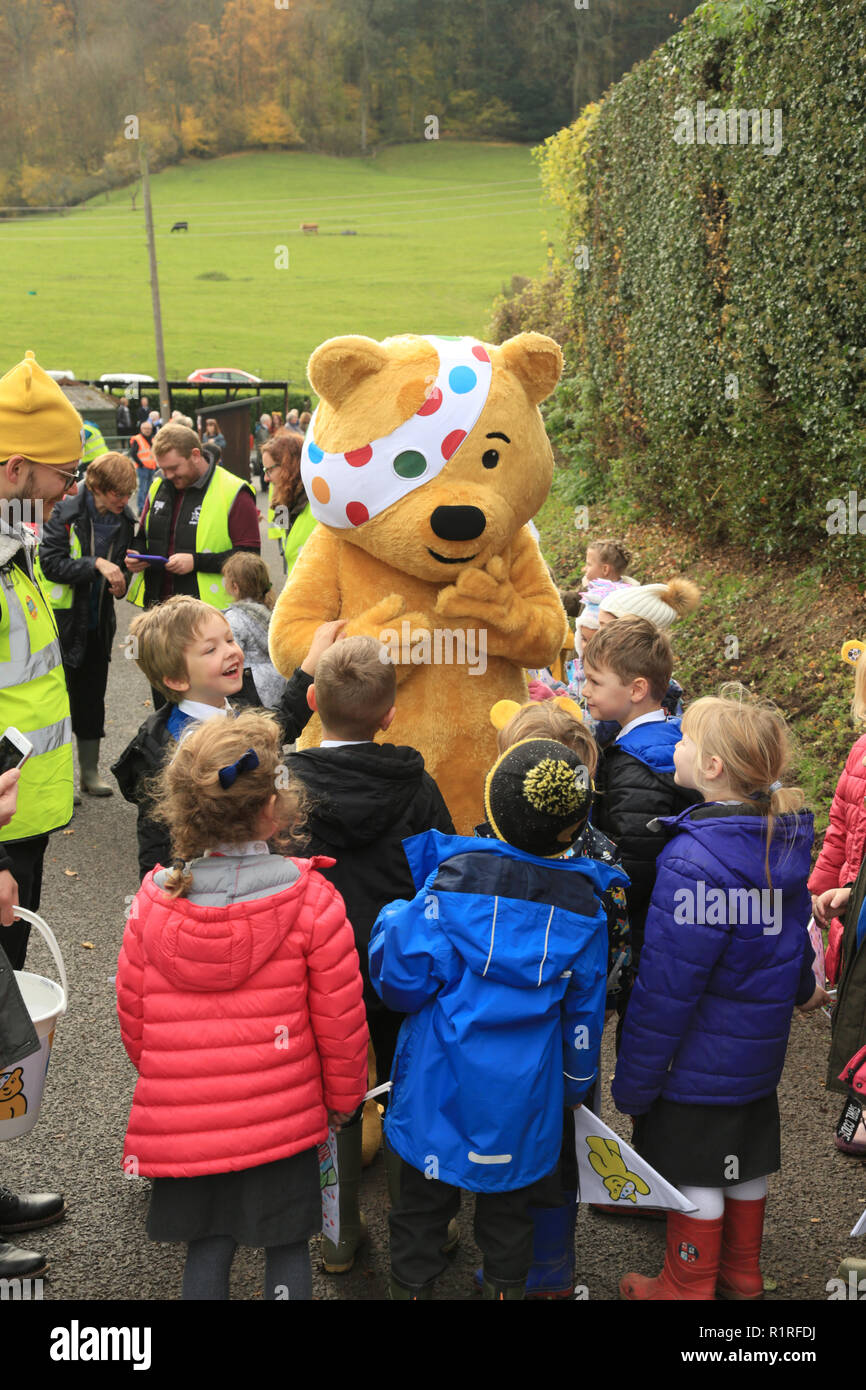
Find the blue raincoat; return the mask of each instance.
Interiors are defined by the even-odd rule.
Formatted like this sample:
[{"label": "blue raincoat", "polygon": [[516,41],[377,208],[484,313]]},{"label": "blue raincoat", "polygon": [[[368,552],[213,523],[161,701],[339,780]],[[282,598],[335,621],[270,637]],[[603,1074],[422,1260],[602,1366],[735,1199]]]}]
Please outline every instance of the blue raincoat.
[{"label": "blue raincoat", "polygon": [[409,1014],[401,1029],[392,1073],[393,1089],[384,1125],[388,1144],[408,1163],[429,1176],[477,1192],[513,1191],[553,1172],[562,1140],[562,1107],[581,1102],[595,1083],[603,1027],[608,946],[606,915],[599,898],[608,887],[629,883],[621,869],[586,859],[554,860],[535,857],[499,841],[445,835],[433,830],[403,842],[418,893],[411,902],[397,901],[382,910],[374,927],[369,952],[371,981],[388,1007]]}]

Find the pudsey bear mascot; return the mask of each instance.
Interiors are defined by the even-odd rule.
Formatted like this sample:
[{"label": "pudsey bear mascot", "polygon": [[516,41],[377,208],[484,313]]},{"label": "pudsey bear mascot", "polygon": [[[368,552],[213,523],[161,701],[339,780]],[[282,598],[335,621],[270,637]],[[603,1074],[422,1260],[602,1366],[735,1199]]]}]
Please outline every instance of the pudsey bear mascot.
[{"label": "pudsey bear mascot", "polygon": [[[309,380],[320,399],[306,436],[300,470],[317,524],[276,606],[270,628],[271,659],[287,675],[301,662],[318,623],[347,618],[346,636],[369,635],[384,643],[398,671],[397,712],[386,739],[418,748],[442,792],[459,833],[468,833],[482,817],[484,776],[496,757],[496,737],[488,711],[500,699],[527,701],[525,668],[551,664],[562,647],[568,624],[559,597],[527,523],[545,501],[552,480],[553,456],[538,406],[553,390],[562,371],[562,353],[553,339],[530,331],[496,346],[468,337],[401,335],[379,342],[359,335],[334,338],[317,347],[308,364]],[[299,743],[302,748],[319,743],[322,725],[315,715]]]}]

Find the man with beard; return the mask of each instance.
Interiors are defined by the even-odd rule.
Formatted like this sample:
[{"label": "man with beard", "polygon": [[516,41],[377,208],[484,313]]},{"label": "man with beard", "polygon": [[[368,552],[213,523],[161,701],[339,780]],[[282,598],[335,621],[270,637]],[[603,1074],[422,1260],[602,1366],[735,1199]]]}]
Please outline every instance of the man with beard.
[{"label": "man with beard", "polygon": [[[0,733],[15,725],[34,747],[21,772],[16,812],[0,832],[0,941],[13,969],[23,969],[29,932],[27,923],[14,920],[16,903],[38,912],[44,859],[49,834],[70,822],[73,806],[73,770],[70,711],[59,641],[53,613],[34,573],[35,538],[29,524],[45,519],[65,491],[74,492],[77,467],[83,448],[82,419],[58,386],[37,364],[31,351],[0,379]],[[65,1203],[62,1194],[14,1194],[0,1184],[0,1278],[39,1276],[48,1265],[43,1255],[8,1244],[5,1235],[50,1225],[64,1217]]]}]

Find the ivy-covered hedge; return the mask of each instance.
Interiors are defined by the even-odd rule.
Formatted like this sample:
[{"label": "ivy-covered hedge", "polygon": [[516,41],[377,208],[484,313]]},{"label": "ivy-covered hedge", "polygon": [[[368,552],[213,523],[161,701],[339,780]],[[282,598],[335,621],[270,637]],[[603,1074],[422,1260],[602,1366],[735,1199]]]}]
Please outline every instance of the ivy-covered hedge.
[{"label": "ivy-covered hedge", "polygon": [[[857,492],[866,534],[866,31],[862,0],[716,0],[700,7],[675,36],[609,90],[602,103],[540,148],[543,177],[565,214],[565,244],[560,269],[571,316],[567,376],[549,409],[554,436],[565,449],[588,501],[602,483],[653,515],[661,509],[700,527],[702,533],[771,553],[803,548],[866,574],[866,543],[861,536],[828,533],[831,500]],[[729,126],[736,143],[698,143],[700,102],[705,103],[705,140],[730,133],[711,111],[766,111],[763,145],[738,143],[753,122]]]}]

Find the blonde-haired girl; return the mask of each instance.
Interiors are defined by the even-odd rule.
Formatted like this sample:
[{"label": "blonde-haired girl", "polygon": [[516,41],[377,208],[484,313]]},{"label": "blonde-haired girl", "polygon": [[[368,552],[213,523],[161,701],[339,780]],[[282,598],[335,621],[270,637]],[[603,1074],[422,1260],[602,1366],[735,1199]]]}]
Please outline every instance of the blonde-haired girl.
[{"label": "blonde-haired girl", "polygon": [[223,566],[222,576],[227,592],[233,601],[224,613],[233,635],[244,656],[244,698],[252,704],[275,710],[286,690],[287,681],[271,663],[269,649],[269,624],[276,597],[267,565],[257,553],[239,551],[230,556]]},{"label": "blonde-haired girl", "polygon": [[148,873],[133,902],[117,967],[118,1010],[123,1043],[138,1073],[124,1148],[124,1170],[153,1178],[147,1229],[150,1239],[188,1243],[183,1282],[184,1299],[228,1299],[231,1263],[237,1244],[266,1248],[265,1298],[311,1299],[308,1241],[321,1227],[318,1145],[327,1137],[329,1121],[339,1127],[358,1106],[365,1092],[368,1036],[354,936],[341,897],[316,869],[317,860],[284,857],[268,848],[297,846],[303,818],[303,794],[291,783],[282,762],[282,737],[277,720],[258,710],[191,727],[160,777],[155,812],[170,828],[175,863]]},{"label": "blonde-haired girl", "polygon": [[695,1212],[667,1214],[667,1259],[658,1279],[628,1273],[619,1285],[623,1297],[634,1300],[758,1299],[763,1287],[759,1263],[768,1175],[780,1168],[780,1131],[776,1087],[781,1075],[794,1005],[810,1011],[827,1001],[812,974],[813,953],[805,927],[809,914],[808,875],[814,824],[799,789],[780,785],[788,757],[788,733],[782,714],[765,702],[753,700],[742,687],[725,687],[721,696],[697,700],[686,712],[674,758],[677,783],[700,791],[705,801],[664,822],[669,839],[659,858],[636,985],[627,1011],[612,1093],[618,1109],[635,1117],[634,1143],[640,1153],[692,1201]]}]

